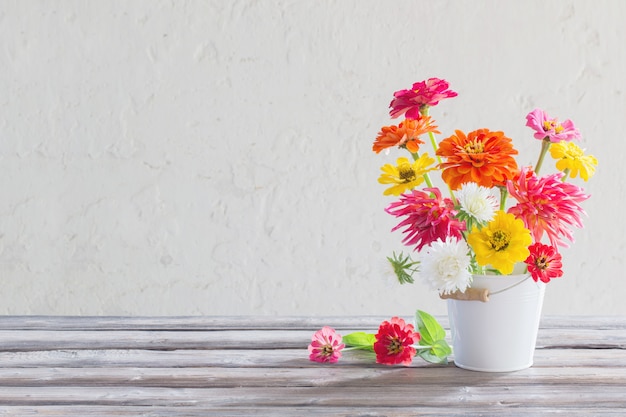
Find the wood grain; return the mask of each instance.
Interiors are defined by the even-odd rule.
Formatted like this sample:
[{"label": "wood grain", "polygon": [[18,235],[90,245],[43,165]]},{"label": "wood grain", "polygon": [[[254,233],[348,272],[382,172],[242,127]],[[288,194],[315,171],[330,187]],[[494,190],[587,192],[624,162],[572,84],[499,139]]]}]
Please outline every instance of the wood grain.
[{"label": "wood grain", "polygon": [[[367,352],[344,352],[341,362],[332,365],[309,362],[306,347],[313,331],[328,323],[344,333],[352,331],[375,331],[383,317],[276,317],[0,317],[0,416],[247,416],[256,415],[279,416],[505,416],[626,416],[626,317],[543,317],[539,334],[534,367],[511,373],[478,373],[459,369],[452,365],[431,365],[417,358],[410,367],[378,365]],[[447,320],[441,316],[440,320],[447,328]]]}]

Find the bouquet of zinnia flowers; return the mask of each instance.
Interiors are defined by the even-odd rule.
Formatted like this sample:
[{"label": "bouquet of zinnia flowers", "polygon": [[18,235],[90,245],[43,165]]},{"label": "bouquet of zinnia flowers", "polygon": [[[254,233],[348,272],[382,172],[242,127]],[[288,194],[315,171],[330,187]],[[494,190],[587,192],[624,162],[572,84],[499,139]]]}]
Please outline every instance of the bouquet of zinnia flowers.
[{"label": "bouquet of zinnia flowers", "polygon": [[[406,154],[383,166],[378,182],[389,186],[383,194],[399,197],[384,210],[401,220],[391,231],[401,229],[404,234],[403,243],[415,249],[416,260],[409,254],[394,254],[387,259],[400,283],[413,283],[416,272],[443,298],[452,296],[462,298],[470,288],[474,274],[509,275],[520,266],[535,281],[548,282],[563,275],[562,258],[557,249],[573,241],[573,227],[583,227],[581,216],[585,213],[580,204],[589,198],[582,188],[566,180],[579,177],[586,182],[594,173],[598,161],[573,142],[582,137],[570,119],[561,123],[540,109],[535,109],[526,115],[526,125],[532,129],[541,146],[536,166],[518,167],[515,158],[518,152],[504,132],[481,128],[468,133],[458,130],[438,143],[434,134],[441,134],[428,110],[443,100],[458,96],[444,79],[431,78],[414,84],[411,89],[396,91],[390,105],[390,118],[405,117],[399,124],[382,127],[372,146],[374,152],[388,154],[393,147]],[[383,322],[376,334],[352,333],[343,337],[330,327],[324,327],[313,335],[309,349],[311,361],[336,362],[344,349],[362,349],[374,351],[377,363],[409,365],[416,354],[432,363],[445,363],[451,350],[445,339],[445,332],[432,316],[418,310],[416,317],[418,330],[398,317]],[[556,173],[539,176],[547,152],[556,160]],[[433,183],[430,176],[435,170],[440,172],[445,191]],[[432,146],[434,157],[422,151],[426,136]]]},{"label": "bouquet of zinnia flowers", "polygon": [[[573,227],[583,227],[581,216],[586,213],[579,204],[590,197],[581,188],[566,179],[579,177],[586,182],[594,173],[598,161],[572,141],[581,139],[580,133],[571,120],[559,121],[536,108],[526,115],[526,125],[534,131],[534,138],[542,144],[536,166],[518,167],[514,156],[518,154],[511,139],[502,132],[481,128],[468,133],[458,130],[438,143],[434,136],[440,132],[428,110],[442,100],[458,96],[444,79],[432,78],[413,84],[412,89],[396,91],[390,105],[391,118],[405,117],[400,124],[382,127],[371,148],[377,153],[395,148],[408,153],[410,158],[399,156],[395,164],[384,164],[378,182],[389,186],[383,194],[400,197],[384,210],[401,220],[391,231],[402,229],[405,245],[414,247],[418,259],[402,253],[387,258],[400,283],[411,283],[416,272],[442,295],[464,292],[471,284],[473,274],[510,275],[518,264],[536,281],[548,282],[563,275],[562,258],[557,249],[573,241]],[[539,172],[548,153],[555,159],[557,172],[540,176]],[[447,189],[447,196],[431,181],[430,174],[438,170]],[[432,145],[435,159],[422,149],[426,135]]]}]

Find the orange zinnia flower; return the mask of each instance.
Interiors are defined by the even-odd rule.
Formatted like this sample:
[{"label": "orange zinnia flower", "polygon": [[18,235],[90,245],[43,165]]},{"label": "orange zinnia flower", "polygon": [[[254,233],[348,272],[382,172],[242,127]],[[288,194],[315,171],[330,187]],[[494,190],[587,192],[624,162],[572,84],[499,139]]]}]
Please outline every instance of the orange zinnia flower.
[{"label": "orange zinnia flower", "polygon": [[503,132],[493,132],[487,129],[480,129],[465,135],[461,130],[456,130],[455,134],[443,140],[440,144],[436,154],[448,159],[439,166],[443,169],[442,177],[452,190],[458,190],[465,182],[473,182],[488,188],[495,186],[504,186],[507,180],[514,178],[519,169],[513,155],[517,155],[518,151],[513,148],[512,140],[505,136]]},{"label": "orange zinnia flower", "polygon": [[433,125],[430,116],[425,115],[418,119],[406,119],[398,125],[384,126],[379,133],[373,145],[372,149],[377,153],[384,149],[396,146],[400,147],[404,147],[413,153],[418,152],[420,144],[424,143],[418,136],[430,132],[439,134],[437,126]]}]

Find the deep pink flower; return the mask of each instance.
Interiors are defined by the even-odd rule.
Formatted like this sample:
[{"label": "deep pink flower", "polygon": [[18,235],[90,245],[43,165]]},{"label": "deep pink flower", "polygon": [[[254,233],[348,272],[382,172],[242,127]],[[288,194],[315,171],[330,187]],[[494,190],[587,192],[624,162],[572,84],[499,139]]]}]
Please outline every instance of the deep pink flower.
[{"label": "deep pink flower", "polygon": [[526,228],[530,229],[534,242],[539,242],[545,232],[553,246],[569,246],[562,238],[563,236],[573,243],[573,232],[568,228],[574,226],[582,228],[581,214],[585,214],[579,203],[589,198],[580,187],[566,182],[562,182],[563,172],[537,177],[530,167],[524,167],[516,181],[507,181],[507,189],[511,197],[515,198],[519,202],[507,211],[524,221]]},{"label": "deep pink flower", "polygon": [[461,239],[462,233],[465,229],[465,223],[455,218],[458,211],[454,209],[454,204],[450,198],[441,198],[441,191],[437,188],[425,188],[424,191],[416,190],[401,195],[400,200],[389,205],[384,211],[397,217],[405,217],[392,231],[405,227],[403,231],[406,235],[402,242],[408,246],[417,245],[416,250],[420,250],[438,239],[445,241],[449,236]]},{"label": "deep pink flower", "polygon": [[580,133],[571,120],[567,119],[563,123],[559,123],[557,118],[551,119],[543,110],[536,108],[526,116],[527,121],[526,125],[536,131],[534,135],[535,138],[541,140],[548,137],[551,142],[570,141],[573,139],[580,139]]},{"label": "deep pink flower", "polygon": [[423,106],[432,106],[437,105],[440,100],[457,96],[457,93],[448,89],[449,85],[447,81],[436,78],[431,78],[427,80],[415,83],[410,90],[399,90],[394,93],[394,98],[390,104],[390,115],[393,119],[403,114],[408,119],[419,119],[421,115],[420,111]]},{"label": "deep pink flower", "polygon": [[411,346],[417,344],[420,339],[420,334],[415,331],[413,325],[405,323],[403,319],[394,316],[390,321],[384,321],[380,326],[376,337],[376,341],[373,346],[376,354],[376,362],[381,364],[392,365],[398,364],[409,365],[416,353],[416,349]]},{"label": "deep pink flower", "polygon": [[310,355],[309,360],[322,363],[325,362],[336,363],[341,356],[341,351],[345,346],[342,342],[342,337],[333,329],[327,326],[325,326],[312,336],[312,341],[308,348]]},{"label": "deep pink flower", "polygon": [[562,257],[555,247],[547,245],[537,242],[529,247],[530,254],[525,262],[532,277],[536,282],[539,280],[547,284],[551,279],[560,277],[563,275],[562,266]]}]

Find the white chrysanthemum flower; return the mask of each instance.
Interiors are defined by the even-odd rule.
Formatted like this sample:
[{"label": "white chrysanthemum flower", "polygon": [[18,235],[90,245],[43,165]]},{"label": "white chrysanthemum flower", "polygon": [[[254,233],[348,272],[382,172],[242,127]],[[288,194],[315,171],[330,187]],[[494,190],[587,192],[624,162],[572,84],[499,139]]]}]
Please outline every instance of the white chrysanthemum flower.
[{"label": "white chrysanthemum flower", "polygon": [[453,292],[457,290],[463,292],[471,283],[472,276],[469,270],[470,262],[469,251],[469,247],[463,240],[457,241],[455,238],[447,237],[445,242],[439,239],[423,250],[420,255],[420,276],[427,281],[430,286],[441,293],[445,294]]},{"label": "white chrysanthemum flower", "polygon": [[490,189],[472,182],[468,182],[463,184],[456,194],[460,207],[461,211],[479,223],[483,224],[492,220],[498,208],[498,203],[495,196],[491,194]]}]

